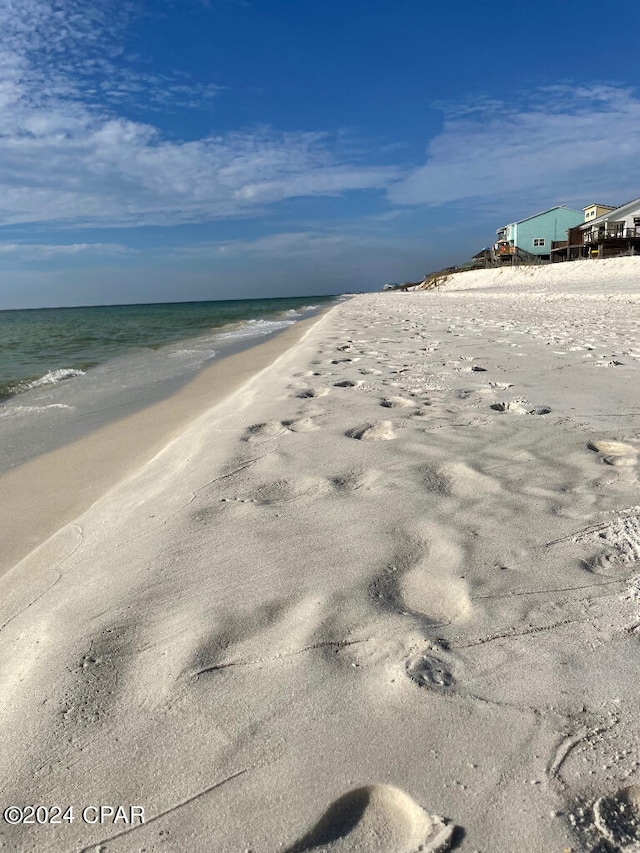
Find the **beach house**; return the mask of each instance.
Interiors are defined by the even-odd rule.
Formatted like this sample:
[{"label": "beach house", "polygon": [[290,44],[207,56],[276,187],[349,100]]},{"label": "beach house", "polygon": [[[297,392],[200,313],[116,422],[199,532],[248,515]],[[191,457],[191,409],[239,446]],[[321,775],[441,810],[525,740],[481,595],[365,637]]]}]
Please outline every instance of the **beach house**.
[{"label": "beach house", "polygon": [[550,260],[552,243],[567,239],[567,230],[584,222],[584,213],[570,208],[564,205],[559,205],[500,227],[496,233],[496,241],[493,248],[496,259],[503,262]]},{"label": "beach house", "polygon": [[574,260],[584,258],[600,258],[640,254],[640,199],[635,199],[619,207],[615,207],[594,203],[584,208],[584,222],[568,229],[567,240],[553,242],[551,250],[552,261]]},{"label": "beach house", "polygon": [[601,258],[627,254],[631,255],[640,254],[640,197],[617,208],[610,208],[596,216],[587,218],[585,208],[585,221],[570,233],[569,250],[579,248],[578,257],[590,257]]},{"label": "beach house", "polygon": [[557,240],[553,240],[551,248],[551,260],[555,262],[578,259],[585,256],[585,251],[581,229],[586,222],[591,222],[597,218],[616,209],[615,206],[600,204],[602,203],[592,203],[583,208],[584,218],[584,222],[572,227],[567,230],[567,239]]}]

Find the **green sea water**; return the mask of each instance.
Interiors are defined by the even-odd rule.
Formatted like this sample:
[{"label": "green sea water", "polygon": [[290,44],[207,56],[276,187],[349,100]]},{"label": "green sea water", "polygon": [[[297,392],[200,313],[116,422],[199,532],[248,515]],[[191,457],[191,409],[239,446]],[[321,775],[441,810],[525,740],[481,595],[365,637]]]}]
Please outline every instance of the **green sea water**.
[{"label": "green sea water", "polygon": [[87,307],[14,310],[0,312],[0,400],[32,388],[55,383],[79,374],[110,359],[135,351],[160,348],[171,343],[225,330],[248,331],[274,330],[300,317],[300,312],[312,306],[322,307],[336,299],[330,296],[307,297]]}]

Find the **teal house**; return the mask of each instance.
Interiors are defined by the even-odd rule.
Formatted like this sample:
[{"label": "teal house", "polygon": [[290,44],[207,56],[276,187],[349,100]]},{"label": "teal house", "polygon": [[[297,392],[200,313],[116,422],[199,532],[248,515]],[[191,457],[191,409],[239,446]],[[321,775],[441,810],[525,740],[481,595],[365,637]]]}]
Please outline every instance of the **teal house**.
[{"label": "teal house", "polygon": [[523,257],[530,255],[535,256],[543,260],[549,260],[553,241],[566,241],[568,229],[583,223],[584,219],[583,211],[572,210],[564,205],[560,205],[501,227],[496,233],[495,255],[502,260],[508,260],[518,256]]}]

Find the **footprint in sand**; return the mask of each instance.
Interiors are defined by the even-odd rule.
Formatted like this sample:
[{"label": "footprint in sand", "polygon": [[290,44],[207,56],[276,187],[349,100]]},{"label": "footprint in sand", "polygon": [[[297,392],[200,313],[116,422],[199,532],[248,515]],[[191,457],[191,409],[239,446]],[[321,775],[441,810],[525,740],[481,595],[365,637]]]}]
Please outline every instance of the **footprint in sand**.
[{"label": "footprint in sand", "polygon": [[330,487],[324,479],[308,477],[300,479],[282,479],[261,484],[252,495],[250,499],[253,503],[260,505],[280,504],[297,500],[301,498],[315,495],[321,492],[326,492]]},{"label": "footprint in sand", "polygon": [[353,790],[333,802],[317,823],[304,837],[287,849],[284,853],[310,853],[314,851],[326,853],[346,853],[351,850],[367,853],[442,853],[451,849],[454,826],[437,816],[430,815],[402,790],[389,785],[372,785]]},{"label": "footprint in sand", "polygon": [[429,408],[433,405],[429,402],[425,402],[421,407],[417,409],[413,416],[419,419],[427,419],[433,417],[433,412]]},{"label": "footprint in sand", "polygon": [[411,407],[416,406],[416,402],[417,401],[400,396],[393,396],[382,399],[380,405],[386,408],[394,408]]},{"label": "footprint in sand", "polygon": [[525,401],[515,400],[505,402],[498,402],[490,405],[490,408],[495,411],[504,412],[508,412],[512,414],[525,415],[527,412]]},{"label": "footprint in sand", "polygon": [[281,421],[271,421],[263,423],[255,424],[247,428],[242,440],[249,442],[258,442],[267,440],[284,434],[289,431],[294,432],[306,432],[316,430],[318,428],[310,417],[303,417],[303,418]]},{"label": "footprint in sand", "polygon": [[466,561],[466,552],[454,539],[446,528],[441,528],[436,525],[430,525],[413,540],[411,551],[406,556],[407,569],[400,574],[397,589],[398,599],[406,610],[426,618],[432,627],[467,618],[472,608],[469,588],[462,569]]},{"label": "footprint in sand", "polygon": [[392,609],[402,614],[417,616],[431,628],[442,626],[468,617],[472,609],[472,605],[468,583],[460,571],[465,559],[465,551],[448,537],[444,531],[433,530],[426,541],[408,540],[406,545],[373,581],[370,587],[370,595],[382,607]]},{"label": "footprint in sand", "polygon": [[455,685],[455,678],[445,663],[437,658],[426,654],[419,654],[408,659],[405,663],[405,669],[407,676],[419,686],[424,686],[440,688],[447,688]]},{"label": "footprint in sand", "polygon": [[382,421],[375,424],[369,424],[365,426],[348,430],[345,434],[351,438],[368,441],[391,440],[396,438],[390,421]]},{"label": "footprint in sand", "polygon": [[309,387],[302,390],[298,392],[296,396],[300,398],[313,398],[325,396],[329,393],[329,389],[325,387],[317,388],[313,388]]},{"label": "footprint in sand", "polygon": [[282,424],[289,430],[293,432],[307,432],[316,430],[319,428],[310,417],[305,417],[299,419],[283,421]]},{"label": "footprint in sand", "polygon": [[607,464],[617,467],[630,467],[636,464],[638,456],[638,452],[635,447],[624,442],[612,440],[598,440],[589,442],[587,446],[591,450],[600,454],[603,461]]},{"label": "footprint in sand", "polygon": [[640,513],[630,513],[626,515],[621,515],[612,520],[588,529],[573,536],[573,541],[578,544],[596,544],[600,546],[599,552],[584,564],[592,571],[608,573],[612,571],[617,572],[620,566],[631,566],[640,561]]},{"label": "footprint in sand", "polygon": [[350,470],[335,476],[329,479],[330,487],[338,494],[347,494],[362,489],[368,490],[374,487],[379,481],[381,476],[379,472],[373,469],[367,470]]},{"label": "footprint in sand", "polygon": [[445,625],[468,616],[471,610],[471,603],[468,586],[464,578],[454,576],[447,571],[442,571],[439,560],[439,549],[433,549],[428,561],[418,564],[403,575],[400,584],[400,599],[407,610],[425,617],[433,627],[437,625]]},{"label": "footprint in sand", "polygon": [[614,846],[606,849],[616,850],[620,853],[636,853],[640,848],[640,784],[621,789],[613,795],[599,798],[593,805],[593,824],[601,836]]},{"label": "footprint in sand", "polygon": [[510,401],[491,404],[490,409],[497,411],[520,415],[545,415],[551,413],[551,408],[547,406],[532,406],[522,399],[515,399]]},{"label": "footprint in sand", "polygon": [[282,423],[278,421],[267,421],[269,422],[260,423],[249,426],[245,432],[243,439],[249,442],[254,442],[263,440],[274,437],[286,431],[283,427]]},{"label": "footprint in sand", "polygon": [[345,388],[351,388],[356,387],[361,383],[346,379],[334,383],[334,387]]}]

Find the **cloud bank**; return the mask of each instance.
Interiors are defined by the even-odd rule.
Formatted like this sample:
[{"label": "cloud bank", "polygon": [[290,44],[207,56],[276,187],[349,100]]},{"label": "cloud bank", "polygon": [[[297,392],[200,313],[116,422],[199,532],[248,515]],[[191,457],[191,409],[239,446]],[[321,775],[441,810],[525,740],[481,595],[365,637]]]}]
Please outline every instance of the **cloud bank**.
[{"label": "cloud bank", "polygon": [[629,90],[616,85],[584,87],[557,86],[539,90],[525,99],[516,97],[508,102],[489,100],[449,110],[443,130],[428,146],[426,163],[390,188],[390,198],[395,204],[436,206],[472,200],[485,201],[521,199],[521,206],[552,201],[589,200],[590,193],[596,192],[598,201],[607,201],[609,197],[622,201],[639,194],[640,174],[638,143],[640,136],[640,100]]}]

